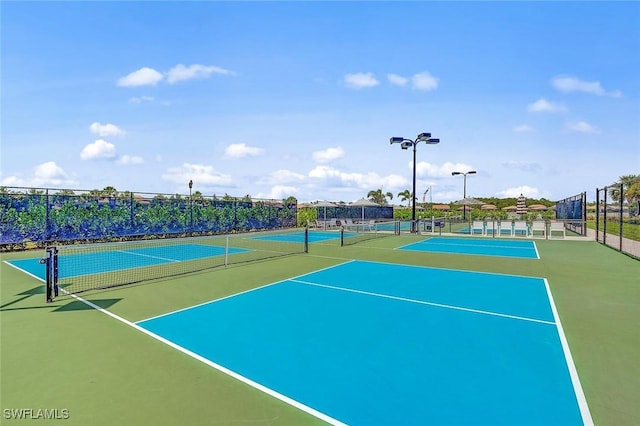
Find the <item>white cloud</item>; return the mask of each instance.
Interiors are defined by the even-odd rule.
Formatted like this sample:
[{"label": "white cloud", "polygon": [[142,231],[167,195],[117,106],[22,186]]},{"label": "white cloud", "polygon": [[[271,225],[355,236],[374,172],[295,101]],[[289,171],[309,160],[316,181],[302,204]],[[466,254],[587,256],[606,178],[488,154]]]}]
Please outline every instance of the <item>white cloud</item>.
[{"label": "white cloud", "polygon": [[536,130],[534,128],[528,125],[524,124],[520,125],[514,126],[512,130],[517,133],[528,133],[533,132]]},{"label": "white cloud", "polygon": [[[121,78],[117,81],[117,85],[121,87],[155,86],[166,78],[166,82],[170,84],[186,80],[207,78],[213,74],[230,75],[235,75],[235,72],[216,66],[208,66],[197,64],[186,66],[182,64],[178,64],[164,74],[152,68],[144,67]],[[130,98],[130,102],[137,103],[150,100],[149,97]]]},{"label": "white cloud", "polygon": [[[474,169],[473,167],[464,163],[458,163],[446,162],[439,166],[437,165],[426,162],[418,162],[416,165],[416,175],[419,176],[444,177],[452,177],[451,173],[455,171],[466,172]],[[409,161],[408,167],[412,168],[413,164]]]},{"label": "white cloud", "polygon": [[137,97],[133,97],[129,99],[129,103],[138,104],[145,102],[152,102],[156,99],[154,97],[148,96],[141,96]]},{"label": "white cloud", "polygon": [[3,178],[0,181],[0,185],[9,187],[16,186],[29,186],[24,179],[18,176],[8,176]]},{"label": "white cloud", "polygon": [[148,67],[144,67],[140,69],[131,73],[126,76],[119,79],[116,85],[123,87],[135,87],[149,85],[155,85],[165,77],[161,73],[154,69]]},{"label": "white cloud", "polygon": [[344,77],[344,82],[347,87],[357,89],[373,87],[379,85],[379,81],[376,79],[372,73],[355,73],[353,74],[346,74]]},{"label": "white cloud", "polygon": [[169,70],[166,74],[167,81],[170,85],[180,81],[195,79],[201,79],[208,78],[211,74],[234,75],[236,74],[233,72],[217,66],[208,66],[197,64],[190,65],[188,67],[182,64],[178,64]]},{"label": "white cloud", "polygon": [[396,74],[391,73],[387,75],[388,80],[391,84],[399,86],[405,86],[409,80],[406,78]]},{"label": "white cloud", "polygon": [[333,148],[329,148],[324,150],[313,152],[312,156],[315,161],[319,163],[328,163],[337,159],[344,157],[345,153],[344,149],[341,147],[335,147]]},{"label": "white cloud", "polygon": [[34,168],[34,175],[37,179],[48,180],[59,178],[65,178],[66,174],[63,169],[54,162],[50,161],[39,165]]},{"label": "white cloud", "polygon": [[312,178],[325,179],[338,178],[342,175],[340,171],[332,167],[328,166],[317,166],[309,172],[308,176]]},{"label": "white cloud", "polygon": [[410,182],[406,177],[394,174],[385,176],[382,179],[381,187],[383,185],[390,189],[396,188],[397,189],[405,189],[407,185],[409,185]]},{"label": "white cloud", "polygon": [[49,161],[38,165],[33,168],[33,175],[27,178],[23,178],[19,176],[8,176],[0,181],[1,186],[45,187],[48,186],[53,186],[57,187],[75,185],[78,183],[70,177],[63,169],[53,161]]},{"label": "white cloud", "polygon": [[140,164],[144,163],[144,159],[140,156],[136,156],[126,155],[127,154],[123,155],[118,159],[117,163],[123,165],[133,165]]},{"label": "white cloud", "polygon": [[346,173],[329,166],[319,165],[310,171],[308,175],[310,178],[324,181],[323,185],[330,187],[352,187],[369,190],[376,187],[395,188],[403,187],[408,184],[408,180],[404,177],[394,174],[385,176],[381,176],[376,173],[371,172],[367,173]]},{"label": "white cloud", "polygon": [[279,185],[287,183],[297,182],[301,182],[305,179],[304,175],[292,171],[286,170],[281,169],[270,173],[266,176],[261,178],[256,182],[259,184],[266,184]]},{"label": "white cloud", "polygon": [[419,90],[423,90],[428,91],[435,90],[438,86],[438,79],[430,74],[429,72],[425,71],[420,73],[416,74],[412,77],[412,84],[414,89]]},{"label": "white cloud", "polygon": [[553,103],[542,98],[533,103],[528,105],[528,111],[533,112],[560,112],[567,111],[565,107],[559,104]]},{"label": "white cloud", "polygon": [[268,194],[258,194],[257,198],[262,198],[280,200],[285,199],[291,196],[295,196],[298,191],[296,187],[291,186],[279,185],[275,185]]},{"label": "white cloud", "polygon": [[264,149],[256,147],[252,147],[248,146],[244,143],[237,144],[232,144],[228,146],[225,150],[225,157],[240,158],[252,156],[258,156],[264,153]]},{"label": "white cloud", "polygon": [[120,136],[126,133],[117,126],[113,124],[102,124],[98,122],[94,122],[89,127],[91,132],[99,136],[105,137],[106,136]]},{"label": "white cloud", "polygon": [[577,122],[571,122],[566,124],[565,127],[567,130],[581,133],[594,134],[599,134],[600,130],[597,128],[584,121],[579,121]]},{"label": "white cloud", "polygon": [[163,180],[179,184],[184,184],[185,188],[190,179],[194,181],[194,187],[232,187],[232,180],[230,175],[221,173],[215,170],[213,166],[185,163],[182,166],[170,168],[161,176]]},{"label": "white cloud", "polygon": [[114,158],[116,155],[116,148],[113,144],[106,141],[102,139],[99,139],[94,142],[85,146],[82,151],[80,155],[83,160],[87,160],[103,158],[109,159],[110,158]]},{"label": "white cloud", "polygon": [[622,97],[622,93],[618,90],[609,92],[604,89],[599,81],[584,81],[575,77],[565,76],[558,76],[553,78],[551,82],[553,87],[557,90],[564,93],[577,92],[581,92],[593,94],[600,96]]},{"label": "white cloud", "polygon": [[534,187],[526,186],[528,185],[523,185],[523,186],[508,188],[504,190],[497,193],[498,196],[505,198],[509,198],[518,197],[522,195],[528,198],[539,198],[540,193],[538,189]]}]

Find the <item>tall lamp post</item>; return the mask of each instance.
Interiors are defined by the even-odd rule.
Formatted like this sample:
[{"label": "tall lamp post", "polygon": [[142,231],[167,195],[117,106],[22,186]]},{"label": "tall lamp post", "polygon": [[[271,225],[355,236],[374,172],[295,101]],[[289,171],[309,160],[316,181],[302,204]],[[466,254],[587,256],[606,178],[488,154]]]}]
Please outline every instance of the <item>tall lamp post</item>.
[{"label": "tall lamp post", "polygon": [[441,141],[437,138],[431,138],[431,133],[421,133],[413,140],[402,137],[390,137],[390,144],[399,143],[402,149],[405,150],[411,147],[413,148],[413,175],[412,184],[413,182],[412,191],[412,217],[411,232],[417,232],[418,230],[416,224],[416,147],[418,143],[422,142],[426,144],[437,144]]},{"label": "tall lamp post", "polygon": [[[464,184],[463,189],[463,199],[466,199],[466,181],[467,175],[471,174],[475,174],[478,173],[474,170],[470,170],[472,171],[464,172],[452,172],[452,176],[461,175],[463,175]],[[463,220],[466,220],[466,204],[463,204]]]}]

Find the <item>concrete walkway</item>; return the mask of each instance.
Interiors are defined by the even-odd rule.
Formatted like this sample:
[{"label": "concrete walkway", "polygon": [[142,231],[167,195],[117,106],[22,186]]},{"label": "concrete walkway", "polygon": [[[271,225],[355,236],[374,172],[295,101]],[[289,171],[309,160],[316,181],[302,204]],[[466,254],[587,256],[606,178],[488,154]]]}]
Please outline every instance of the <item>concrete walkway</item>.
[{"label": "concrete walkway", "polygon": [[[640,258],[640,241],[637,241],[626,238],[621,238],[617,235],[610,234],[606,234],[606,245],[611,247],[617,250],[620,250],[637,258]],[[592,240],[596,240],[596,231],[593,229],[587,229],[587,239]],[[605,237],[605,236],[601,231],[599,235],[601,243]]]}]

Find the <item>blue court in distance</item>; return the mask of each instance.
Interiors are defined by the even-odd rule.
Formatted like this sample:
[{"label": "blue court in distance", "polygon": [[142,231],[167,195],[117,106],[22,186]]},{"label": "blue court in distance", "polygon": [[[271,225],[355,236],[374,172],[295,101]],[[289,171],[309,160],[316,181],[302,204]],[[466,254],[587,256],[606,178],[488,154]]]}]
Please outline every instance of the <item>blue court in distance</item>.
[{"label": "blue court in distance", "polygon": [[428,424],[577,425],[590,422],[590,416],[546,281],[541,278],[493,274],[362,261],[351,261],[346,263],[183,310],[141,321],[137,325],[224,371],[229,371],[273,395],[296,403],[311,413],[320,413],[333,424]]},{"label": "blue court in distance", "polygon": [[[104,251],[77,254],[70,256],[64,256],[59,259],[61,274],[60,278],[65,278],[109,272],[179,262],[184,262],[211,257],[224,256],[226,247],[200,244],[178,244],[165,246],[130,248],[119,250],[115,249]],[[43,281],[46,279],[46,267],[36,258],[9,260],[11,265]],[[250,250],[230,247],[229,254],[242,253]]]},{"label": "blue court in distance", "polygon": [[[252,239],[261,240],[283,242],[304,242],[304,232],[296,232],[292,233],[271,235],[252,237]],[[320,242],[338,239],[340,238],[340,230],[334,231],[309,231],[308,240],[310,243],[315,242]]]},{"label": "blue court in distance", "polygon": [[494,256],[533,259],[539,259],[538,252],[534,241],[528,240],[523,241],[507,239],[456,238],[448,237],[432,237],[421,241],[397,248],[400,250],[456,254]]}]

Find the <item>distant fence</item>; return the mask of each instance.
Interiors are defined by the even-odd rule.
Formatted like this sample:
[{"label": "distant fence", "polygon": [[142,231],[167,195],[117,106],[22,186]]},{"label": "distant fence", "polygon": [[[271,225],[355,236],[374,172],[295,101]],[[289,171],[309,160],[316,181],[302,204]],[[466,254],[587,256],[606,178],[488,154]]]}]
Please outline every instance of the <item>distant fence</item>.
[{"label": "distant fence", "polygon": [[586,196],[586,192],[557,201],[555,209],[556,213],[556,220],[563,220],[566,228],[580,235],[586,236],[587,232],[586,222],[587,218]]},{"label": "distant fence", "polygon": [[618,184],[596,189],[595,234],[597,241],[601,243],[640,259],[640,202],[636,199],[627,199],[627,187],[623,184]]},{"label": "distant fence", "polygon": [[367,206],[347,205],[345,206],[316,206],[318,220],[338,219],[367,220],[393,219],[393,207],[389,206]]},{"label": "distant fence", "polygon": [[154,236],[167,236],[185,234],[213,234],[290,227],[296,227],[297,205],[275,200],[222,200],[214,197],[142,193],[123,192],[107,195],[81,190],[64,190],[33,188],[4,188],[0,189],[0,244],[3,250],[24,248],[30,242],[40,247],[54,241],[92,240]]}]

